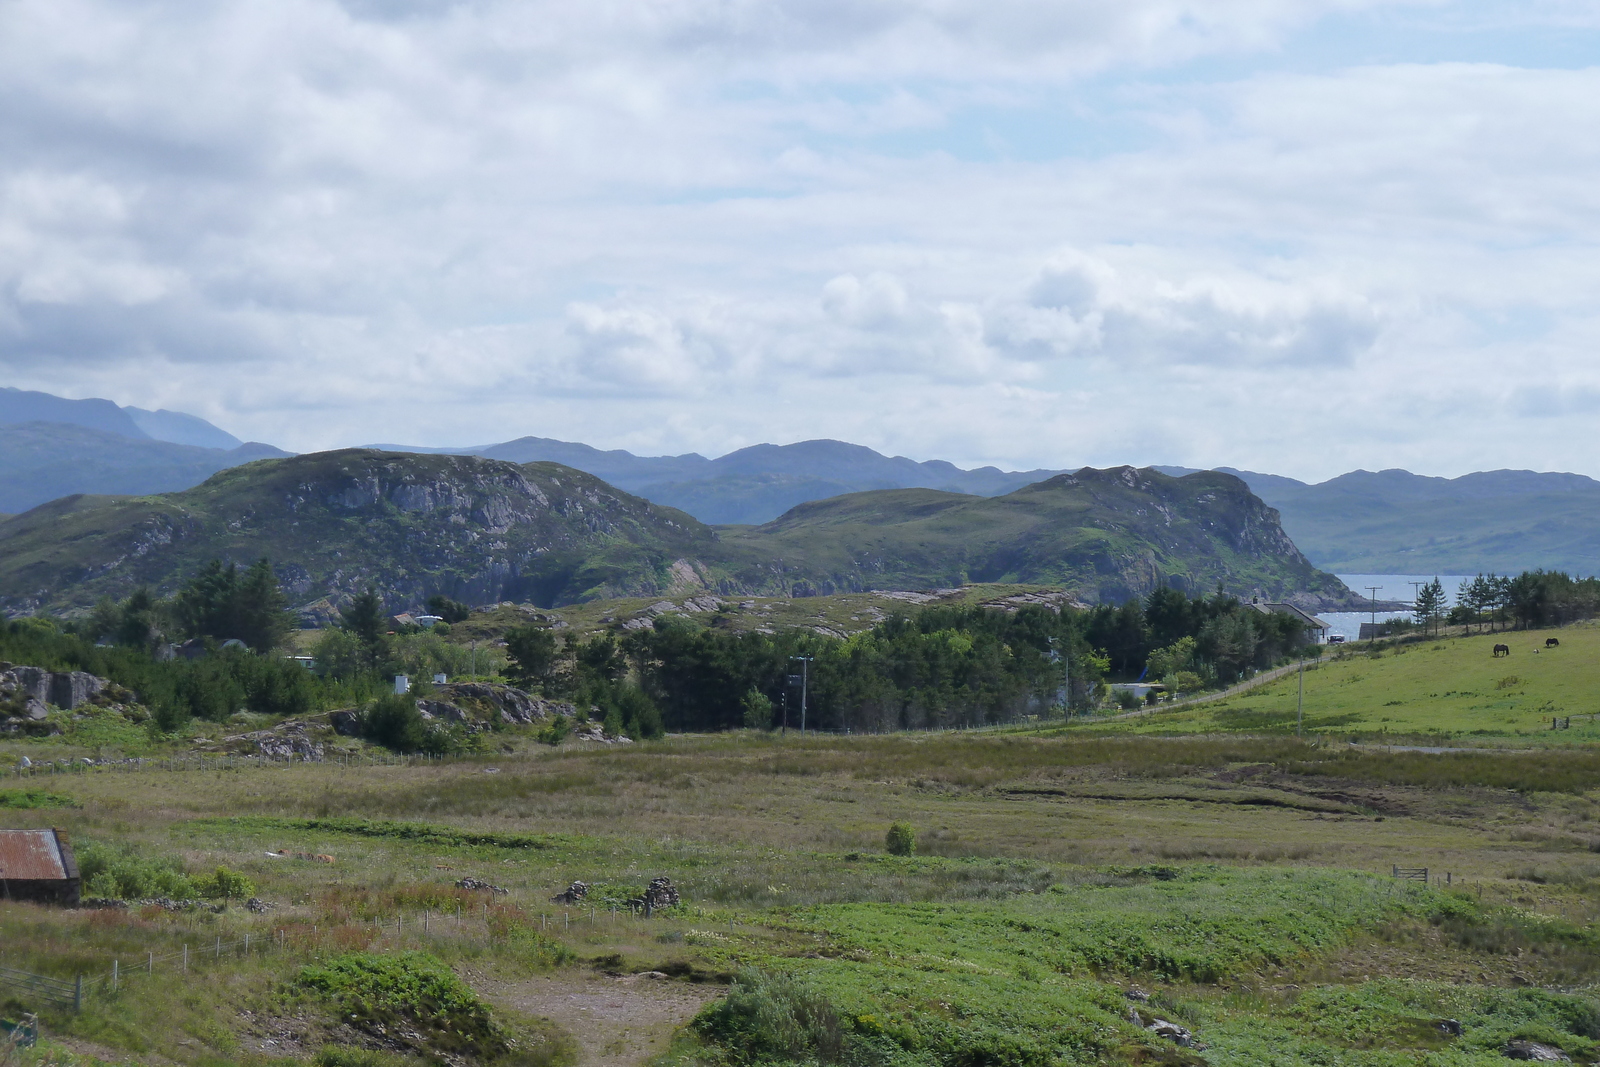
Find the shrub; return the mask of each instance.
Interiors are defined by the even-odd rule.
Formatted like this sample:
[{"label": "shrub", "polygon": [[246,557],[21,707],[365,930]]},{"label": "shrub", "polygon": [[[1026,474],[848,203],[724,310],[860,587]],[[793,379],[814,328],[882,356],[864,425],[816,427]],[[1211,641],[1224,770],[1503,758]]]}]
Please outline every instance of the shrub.
[{"label": "shrub", "polygon": [[293,983],[298,989],[318,995],[333,1004],[344,1018],[363,1028],[392,1034],[409,1029],[421,1034],[433,1049],[493,1058],[509,1050],[507,1036],[475,994],[442,961],[425,952],[408,952],[391,955],[351,952],[322,963],[302,967]]},{"label": "shrub", "polygon": [[836,1062],[844,1052],[844,1035],[838,1014],[827,1000],[794,978],[747,969],[738,974],[728,995],[701,1012],[690,1025],[703,1038],[721,1045],[734,1063],[750,1064],[772,1060]]},{"label": "shrub", "polygon": [[773,707],[771,700],[764,695],[759,688],[752,686],[746,693],[743,699],[743,724],[746,729],[767,730],[772,727]]},{"label": "shrub", "polygon": [[571,722],[566,715],[556,714],[551,719],[536,735],[538,741],[551,746],[559,746],[571,731]]},{"label": "shrub", "polygon": [[885,846],[890,855],[903,856],[909,856],[915,853],[915,831],[909,824],[902,822],[896,822],[887,830]]},{"label": "shrub", "polygon": [[79,848],[76,854],[86,897],[133,900],[163,897],[179,900],[192,899],[196,896],[195,887],[183,870],[181,862],[174,857],[147,860],[130,851],[91,843]]},{"label": "shrub", "polygon": [[195,883],[195,888],[201,896],[212,899],[219,898],[230,900],[252,898],[256,892],[255,884],[245,875],[219,866],[212,876]]},{"label": "shrub", "polygon": [[400,694],[387,694],[374,702],[362,717],[362,736],[396,752],[414,752],[423,748],[427,725],[422,718],[415,698]]}]

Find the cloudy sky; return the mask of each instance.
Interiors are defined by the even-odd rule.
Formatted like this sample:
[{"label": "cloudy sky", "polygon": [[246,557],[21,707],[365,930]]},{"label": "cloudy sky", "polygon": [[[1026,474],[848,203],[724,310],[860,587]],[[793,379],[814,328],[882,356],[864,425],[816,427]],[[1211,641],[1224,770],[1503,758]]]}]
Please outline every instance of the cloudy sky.
[{"label": "cloudy sky", "polygon": [[300,450],[376,441],[459,446],[535,434],[660,455],[830,436],[917,458],[1021,468],[1156,462],[1236,466],[1317,480],[1358,466],[1450,475],[1497,466],[1600,472],[1600,7],[1589,0],[591,0],[572,2],[0,0],[0,384],[196,412],[236,434]]}]

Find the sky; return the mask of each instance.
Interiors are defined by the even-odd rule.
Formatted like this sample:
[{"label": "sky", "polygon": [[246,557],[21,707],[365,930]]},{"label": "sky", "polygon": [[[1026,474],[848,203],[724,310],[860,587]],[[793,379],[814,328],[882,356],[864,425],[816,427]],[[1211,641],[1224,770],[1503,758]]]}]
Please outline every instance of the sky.
[{"label": "sky", "polygon": [[1317,481],[1357,467],[1449,475],[1501,467],[1600,472],[1600,5],[1572,0],[612,0],[443,3],[430,0],[0,0],[0,384],[196,413],[239,436],[302,451],[380,441],[445,447],[538,435],[649,454],[720,454],[750,444],[832,437],[911,457],[1022,469],[1155,463],[1239,467]]}]

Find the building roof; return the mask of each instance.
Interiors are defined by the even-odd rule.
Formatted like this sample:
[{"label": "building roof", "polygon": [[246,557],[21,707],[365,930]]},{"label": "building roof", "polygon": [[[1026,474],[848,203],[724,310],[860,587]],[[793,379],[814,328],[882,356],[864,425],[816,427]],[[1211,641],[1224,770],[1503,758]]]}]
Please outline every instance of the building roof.
[{"label": "building roof", "polygon": [[29,830],[8,829],[0,831],[0,880],[37,881],[56,881],[79,877],[77,866],[65,834],[53,829]]},{"label": "building roof", "polygon": [[1308,613],[1292,604],[1279,602],[1260,605],[1263,610],[1279,613],[1294,615],[1301,619],[1307,627],[1325,630],[1332,628],[1330,623]]}]

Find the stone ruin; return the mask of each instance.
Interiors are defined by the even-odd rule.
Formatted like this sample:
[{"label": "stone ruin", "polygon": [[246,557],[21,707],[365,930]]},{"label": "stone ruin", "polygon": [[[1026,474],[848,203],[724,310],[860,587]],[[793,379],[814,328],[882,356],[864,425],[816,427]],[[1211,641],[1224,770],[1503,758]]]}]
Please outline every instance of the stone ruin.
[{"label": "stone ruin", "polygon": [[580,881],[574,881],[567,889],[551,898],[553,902],[571,905],[577,904],[584,900],[591,886],[587,883]]},{"label": "stone ruin", "polygon": [[660,908],[680,905],[681,901],[679,893],[667,877],[658,877],[652,879],[642,896],[629,901],[629,905],[636,910],[641,910],[647,915]]},{"label": "stone ruin", "polygon": [[492,894],[508,894],[508,890],[491,884],[485,881],[471,877],[464,877],[455,883],[455,887],[470,890],[488,891]]}]

